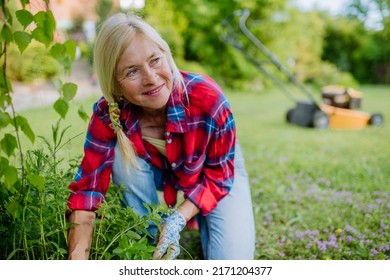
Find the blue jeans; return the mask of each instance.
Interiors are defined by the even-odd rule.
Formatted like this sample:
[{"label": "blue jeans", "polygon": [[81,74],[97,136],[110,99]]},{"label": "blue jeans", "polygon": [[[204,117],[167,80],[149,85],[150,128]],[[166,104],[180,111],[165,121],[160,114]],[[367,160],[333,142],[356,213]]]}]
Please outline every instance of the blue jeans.
[{"label": "blue jeans", "polygon": [[[220,201],[215,209],[208,216],[197,215],[203,252],[205,259],[216,260],[234,259],[239,260],[249,260],[254,258],[255,244],[255,229],[250,188],[248,177],[245,167],[244,159],[239,145],[237,143],[235,157],[235,173],[234,184],[229,194]],[[158,205],[158,199],[157,190],[162,190],[163,174],[160,170],[149,164],[141,158],[137,158],[139,168],[137,169],[125,165],[118,146],[118,144],[115,151],[115,158],[113,166],[113,182],[118,185],[124,185],[125,189],[123,194],[126,204],[142,215],[147,215],[148,213],[142,203]],[[150,231],[155,237],[157,233],[157,228],[151,225]]]}]

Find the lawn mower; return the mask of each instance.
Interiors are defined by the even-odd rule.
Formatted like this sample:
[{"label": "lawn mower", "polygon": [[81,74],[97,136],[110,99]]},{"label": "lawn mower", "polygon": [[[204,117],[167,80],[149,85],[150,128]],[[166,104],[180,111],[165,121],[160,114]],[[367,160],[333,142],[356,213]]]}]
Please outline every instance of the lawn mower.
[{"label": "lawn mower", "polygon": [[[295,107],[288,110],[286,114],[286,121],[292,124],[305,127],[346,129],[357,128],[362,128],[369,125],[376,126],[382,126],[384,121],[383,115],[380,113],[369,114],[358,110],[361,106],[362,93],[356,90],[351,88],[333,85],[327,85],[322,88],[322,103],[319,105],[309,90],[284,66],[279,62],[275,55],[268,50],[265,46],[247,27],[246,23],[250,14],[249,10],[237,10],[223,21],[223,38],[225,42],[240,51],[249,62],[250,62],[268,78],[290,99],[295,103]],[[289,82],[293,84],[297,89],[308,98],[304,100],[298,100],[289,88],[267,69],[266,64],[271,64],[283,74],[287,77]],[[265,58],[265,61],[259,59],[254,55],[249,52],[242,42],[242,35],[254,46],[256,50],[260,50]],[[236,30],[232,24],[233,20],[239,16],[238,26],[240,30]]]}]

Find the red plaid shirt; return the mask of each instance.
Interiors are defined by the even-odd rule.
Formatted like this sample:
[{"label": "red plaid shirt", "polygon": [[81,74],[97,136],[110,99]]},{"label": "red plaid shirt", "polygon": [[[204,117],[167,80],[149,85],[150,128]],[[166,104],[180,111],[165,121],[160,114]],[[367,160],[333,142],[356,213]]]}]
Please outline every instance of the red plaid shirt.
[{"label": "red plaid shirt", "polygon": [[[166,140],[167,157],[163,156],[154,146],[142,139],[140,124],[127,102],[121,109],[121,115],[120,119],[125,132],[134,145],[137,155],[153,165],[163,170],[165,174],[164,193],[164,199],[169,206],[176,204],[177,190],[182,190],[185,198],[189,198],[200,210],[202,214],[206,215],[216,207],[219,200],[227,194],[233,185],[234,171],[235,123],[228,102],[219,86],[213,80],[206,76],[192,73],[182,72],[188,93],[188,99],[182,90],[177,89],[172,92],[167,105]],[[95,105],[88,129],[84,150],[84,156],[74,181],[69,187],[72,191],[67,204],[71,210],[88,210],[93,211],[98,208],[99,203],[103,202],[110,183],[116,140],[116,136],[111,127],[107,101],[102,97]]]}]

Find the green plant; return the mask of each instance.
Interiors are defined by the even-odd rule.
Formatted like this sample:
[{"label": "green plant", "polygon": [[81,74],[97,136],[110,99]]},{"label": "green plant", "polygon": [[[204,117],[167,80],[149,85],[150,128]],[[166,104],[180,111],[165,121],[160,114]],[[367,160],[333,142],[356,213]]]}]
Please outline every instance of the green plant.
[{"label": "green plant", "polygon": [[[0,185],[0,191],[1,200],[0,209],[3,213],[0,217],[0,259],[9,259],[46,260],[55,259],[59,260],[67,258],[67,238],[68,230],[71,225],[67,222],[66,213],[68,212],[67,201],[70,191],[67,186],[72,180],[81,158],[76,158],[70,161],[66,169],[59,167],[63,159],[57,156],[58,152],[72,141],[77,135],[67,140],[64,136],[70,127],[61,128],[59,120],[52,128],[52,135],[50,140],[44,137],[38,137],[43,142],[40,148],[27,151],[25,159],[26,169],[24,181],[24,193],[20,191],[21,184],[19,180],[13,193],[4,193],[4,185]],[[90,259],[151,259],[155,248],[152,238],[146,229],[150,222],[160,225],[161,221],[161,213],[165,210],[154,206],[149,208],[149,216],[140,216],[130,208],[124,207],[121,194],[123,189],[112,184],[106,196],[106,200],[97,212],[99,218],[96,219],[94,236]]]},{"label": "green plant", "polygon": [[328,85],[340,85],[346,87],[351,87],[356,88],[360,85],[355,78],[348,72],[344,72],[340,70],[334,65],[328,62],[321,62],[316,65],[310,65],[307,76],[307,81],[321,87]]},{"label": "green plant", "polygon": [[[66,182],[66,178],[59,173],[52,173],[48,174],[46,169],[36,170],[42,166],[47,157],[42,152],[32,151],[24,154],[21,143],[21,132],[33,143],[36,137],[26,118],[20,115],[15,111],[12,100],[12,85],[9,75],[9,51],[12,44],[16,45],[22,54],[34,39],[50,49],[50,54],[58,61],[62,63],[64,70],[69,71],[71,59],[74,55],[74,44],[69,41],[62,44],[53,42],[53,36],[55,28],[55,20],[50,10],[37,12],[34,16],[25,8],[29,1],[21,1],[22,8],[18,9],[15,1],[0,1],[0,11],[2,15],[0,25],[0,59],[1,63],[0,74],[0,128],[3,129],[13,125],[13,130],[3,134],[0,140],[1,147],[0,154],[1,167],[0,172],[0,206],[4,213],[1,217],[1,226],[0,230],[2,237],[2,258],[19,257],[25,259],[35,258],[38,251],[41,258],[48,258],[50,251],[54,250],[51,246],[57,246],[55,250],[59,256],[65,254],[60,243],[46,240],[54,235],[58,236],[65,225],[64,218],[56,217],[56,222],[62,224],[55,231],[45,232],[44,213],[48,207],[54,207],[53,212],[61,215],[61,204],[49,203],[65,190],[57,184],[61,182]],[[60,82],[61,86],[60,90],[61,98],[55,103],[67,103],[75,93],[74,86]],[[56,110],[63,117],[66,112],[66,105],[56,106]],[[46,196],[47,191],[51,196]]]},{"label": "green plant", "polygon": [[95,222],[94,235],[90,259],[103,259],[110,260],[114,259],[131,260],[139,260],[152,259],[153,252],[155,251],[154,238],[149,234],[147,230],[149,223],[153,223],[159,226],[161,222],[161,212],[157,210],[156,206],[148,207],[149,215],[145,216],[141,216],[135,212],[129,207],[123,207],[122,192],[122,188],[111,184],[106,197],[106,201],[97,212],[99,218]]},{"label": "green plant", "polygon": [[[0,140],[1,147],[0,154],[0,160],[3,164],[0,170],[0,182],[7,188],[2,194],[15,192],[16,185],[20,184],[20,192],[23,196],[26,189],[26,163],[23,150],[21,143],[21,132],[33,143],[35,140],[35,134],[29,124],[27,119],[16,112],[13,105],[12,94],[12,84],[9,74],[9,52],[13,45],[16,45],[21,55],[31,45],[33,41],[37,41],[43,46],[48,49],[48,54],[62,66],[64,76],[71,71],[71,63],[74,59],[75,55],[76,44],[72,41],[68,41],[61,43],[54,41],[54,33],[56,26],[55,20],[50,10],[40,11],[35,14],[30,13],[26,7],[29,2],[28,0],[21,1],[22,8],[18,9],[17,1],[8,0],[0,1],[0,9],[2,16],[0,24],[0,40],[1,46],[0,59],[1,63],[0,76],[0,128],[4,129],[8,127],[14,127],[9,133],[5,133]],[[61,117],[64,119],[69,108],[69,102],[75,96],[77,89],[77,85],[70,83],[64,83],[59,77],[54,81],[59,93],[59,99],[54,103],[54,108]],[[20,182],[17,178],[21,178]]]},{"label": "green plant", "polygon": [[9,63],[7,71],[9,79],[29,83],[39,81],[45,81],[48,79],[53,78],[59,73],[61,68],[59,62],[54,58],[48,54],[48,50],[40,43],[32,41],[30,45],[21,54],[18,48],[14,45],[10,45],[8,55],[8,59]]},{"label": "green plant", "polygon": [[5,183],[0,184],[3,196],[1,200],[1,205],[4,214],[0,216],[1,222],[1,259],[64,259],[67,254],[67,231],[68,227],[65,215],[67,208],[67,198],[70,192],[65,186],[71,182],[76,165],[76,161],[71,161],[67,170],[57,168],[61,161],[56,155],[58,151],[65,144],[63,136],[67,129],[61,130],[58,122],[52,128],[52,143],[45,138],[41,138],[47,147],[48,153],[43,148],[28,150],[24,159],[25,168],[24,177],[17,179],[12,188],[5,192],[6,187]]}]

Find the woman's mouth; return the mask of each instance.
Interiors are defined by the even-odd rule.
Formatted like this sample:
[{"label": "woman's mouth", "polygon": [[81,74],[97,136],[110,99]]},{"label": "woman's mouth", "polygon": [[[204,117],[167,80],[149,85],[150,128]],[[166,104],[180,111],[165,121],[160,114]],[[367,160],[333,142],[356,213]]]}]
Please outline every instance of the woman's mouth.
[{"label": "woman's mouth", "polygon": [[162,85],[150,91],[144,92],[143,95],[155,95],[159,93],[162,88],[163,88],[164,84],[162,84]]}]

